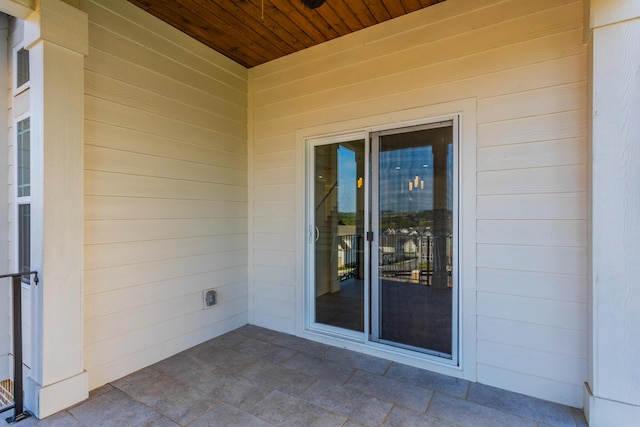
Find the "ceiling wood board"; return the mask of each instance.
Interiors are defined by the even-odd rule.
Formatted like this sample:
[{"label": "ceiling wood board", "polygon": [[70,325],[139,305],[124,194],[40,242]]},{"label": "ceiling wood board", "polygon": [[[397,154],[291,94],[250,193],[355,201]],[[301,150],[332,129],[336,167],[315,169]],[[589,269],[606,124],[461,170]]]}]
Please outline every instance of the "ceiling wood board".
[{"label": "ceiling wood board", "polygon": [[440,2],[445,0],[328,0],[321,6],[313,10],[306,8],[300,0],[264,0],[264,17],[262,0],[128,0],[128,1],[211,48],[246,67],[250,68],[304,49]]}]

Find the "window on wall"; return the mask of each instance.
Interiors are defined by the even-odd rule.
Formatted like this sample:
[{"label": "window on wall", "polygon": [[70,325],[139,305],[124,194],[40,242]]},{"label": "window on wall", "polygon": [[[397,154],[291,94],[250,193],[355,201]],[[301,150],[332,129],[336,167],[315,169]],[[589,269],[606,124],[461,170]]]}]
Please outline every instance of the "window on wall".
[{"label": "window on wall", "polygon": [[17,184],[18,198],[26,197],[30,197],[30,118],[27,118],[17,123],[17,169],[18,173],[17,180]]},{"label": "window on wall", "polygon": [[[17,203],[17,266],[19,272],[26,272],[30,271],[30,118],[26,118],[18,122],[16,126],[17,132],[16,151],[17,149],[17,171],[16,184],[17,192],[16,197]],[[29,276],[23,276],[23,283],[29,283]]]},{"label": "window on wall", "polygon": [[[18,207],[18,252],[19,272],[26,272],[30,271],[30,204],[20,204]],[[23,276],[23,282],[29,283],[29,276]]]},{"label": "window on wall", "polygon": [[29,51],[23,48],[21,48],[16,51],[15,59],[16,63],[16,93],[26,88],[28,84],[30,79],[29,62]]}]

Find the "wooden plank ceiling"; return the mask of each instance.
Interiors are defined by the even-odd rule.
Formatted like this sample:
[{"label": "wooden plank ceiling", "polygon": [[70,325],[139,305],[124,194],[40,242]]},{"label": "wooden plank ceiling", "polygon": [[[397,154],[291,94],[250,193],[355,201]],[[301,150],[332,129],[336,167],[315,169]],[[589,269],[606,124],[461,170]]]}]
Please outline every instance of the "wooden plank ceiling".
[{"label": "wooden plank ceiling", "polygon": [[445,0],[329,0],[315,9],[306,8],[301,0],[128,0],[137,6],[224,55],[249,68],[373,25],[440,2]]}]

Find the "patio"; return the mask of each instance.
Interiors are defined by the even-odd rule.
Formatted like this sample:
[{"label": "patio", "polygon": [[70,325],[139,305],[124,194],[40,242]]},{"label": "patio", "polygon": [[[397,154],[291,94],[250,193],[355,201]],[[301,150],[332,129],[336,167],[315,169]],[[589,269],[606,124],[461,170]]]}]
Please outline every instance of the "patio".
[{"label": "patio", "polygon": [[[434,373],[257,327],[247,325],[155,364],[93,391],[86,401],[41,421],[30,418],[14,425],[22,427],[37,426],[149,426],[158,427],[181,426],[261,426],[276,425],[299,426],[529,426],[587,426],[581,410]],[[0,426],[7,425],[4,419],[10,414],[4,413]]]}]

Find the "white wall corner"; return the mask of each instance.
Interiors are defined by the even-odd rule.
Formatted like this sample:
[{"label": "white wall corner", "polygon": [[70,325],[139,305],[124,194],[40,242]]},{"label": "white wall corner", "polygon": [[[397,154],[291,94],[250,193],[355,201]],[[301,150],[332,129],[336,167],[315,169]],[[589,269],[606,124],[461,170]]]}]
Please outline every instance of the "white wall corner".
[{"label": "white wall corner", "polygon": [[247,322],[254,325],[254,316],[255,312],[254,303],[254,236],[254,205],[255,201],[254,186],[254,112],[253,97],[252,74],[249,69],[247,84],[247,248],[249,248],[247,255],[247,290],[248,294],[247,305]]},{"label": "white wall corner", "polygon": [[32,45],[40,40],[45,40],[83,55],[88,55],[88,14],[60,0],[41,0],[37,11],[29,16],[25,21],[25,46],[29,49]]},{"label": "white wall corner", "polygon": [[637,259],[640,254],[640,243],[634,238],[640,231],[637,219],[640,215],[640,173],[636,166],[640,160],[640,149],[637,142],[640,137],[640,124],[636,119],[640,113],[640,82],[638,78],[640,67],[640,1],[590,0],[590,24],[592,31],[590,42],[590,98],[591,102],[590,143],[590,234],[589,241],[590,259],[589,284],[589,373],[584,395],[585,413],[592,426],[621,426],[636,425],[640,415],[640,368],[637,362],[640,357],[640,320],[637,315],[640,305],[640,288],[636,285],[640,269]]},{"label": "white wall corner", "polygon": [[585,382],[584,391],[584,410],[585,416],[590,427],[629,427],[637,424],[640,419],[640,406],[633,405],[626,403],[604,399],[593,396],[589,385]]}]

